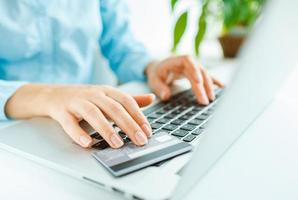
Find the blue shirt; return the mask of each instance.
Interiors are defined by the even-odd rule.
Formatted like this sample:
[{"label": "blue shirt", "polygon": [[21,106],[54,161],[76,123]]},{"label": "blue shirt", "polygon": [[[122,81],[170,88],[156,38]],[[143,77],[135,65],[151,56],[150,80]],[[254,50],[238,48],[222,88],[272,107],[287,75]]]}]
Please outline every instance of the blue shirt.
[{"label": "blue shirt", "polygon": [[28,82],[59,83],[69,84],[76,83],[80,83],[85,84],[92,83],[93,74],[96,68],[101,68],[101,65],[96,65],[95,58],[98,52],[102,54],[109,62],[111,68],[117,76],[119,81],[124,82],[135,80],[144,80],[144,69],[151,59],[142,44],[136,41],[131,32],[128,20],[128,10],[123,0],[53,0],[49,1],[43,0],[0,0],[0,119],[6,119],[4,111],[5,104],[9,98],[19,87]]}]

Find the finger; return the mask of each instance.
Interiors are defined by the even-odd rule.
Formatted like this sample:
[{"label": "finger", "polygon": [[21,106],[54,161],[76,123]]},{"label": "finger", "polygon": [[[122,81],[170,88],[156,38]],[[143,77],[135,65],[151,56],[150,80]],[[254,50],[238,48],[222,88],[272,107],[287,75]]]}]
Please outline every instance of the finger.
[{"label": "finger", "polygon": [[[188,80],[189,80],[193,91],[197,99],[200,104],[207,105],[209,104],[209,100],[204,86],[206,85],[205,80],[202,73],[194,64],[188,57],[187,57],[183,59],[184,69],[184,74]],[[194,75],[195,73],[195,77]]]},{"label": "finger", "polygon": [[95,130],[100,134],[111,147],[116,148],[120,148],[124,144],[122,139],[121,138],[115,131],[112,127],[111,125],[100,110],[99,108],[90,102],[86,101],[87,102],[81,102],[81,103],[77,108],[77,112],[81,115],[83,119],[89,123],[93,128]]},{"label": "finger", "polygon": [[188,56],[183,56],[181,60],[184,67],[184,74],[189,80],[194,82],[196,83],[203,82],[203,78],[201,73],[199,69],[197,67],[193,60]]},{"label": "finger", "polygon": [[167,60],[167,63],[164,68],[164,76],[168,76],[171,72],[177,75],[183,75],[190,80],[191,80],[198,83],[199,82],[200,82],[202,78],[200,75],[199,71],[196,66],[192,58],[188,56],[177,56]]},{"label": "finger", "polygon": [[90,146],[92,142],[92,138],[79,126],[78,121],[76,118],[69,113],[65,114],[58,120],[58,121],[67,134],[78,144],[83,147],[90,147]]},{"label": "finger", "polygon": [[204,83],[192,83],[191,81],[191,86],[192,90],[194,93],[197,99],[198,103],[203,105],[207,105],[209,104],[209,100],[208,100],[206,92],[204,87]]},{"label": "finger", "polygon": [[116,123],[118,127],[124,131],[132,141],[134,144],[139,145],[143,145],[147,143],[148,141],[146,134],[144,133],[140,127],[136,122],[125,109],[121,104],[111,98],[107,96],[103,97],[105,98],[97,99],[99,98],[92,99],[92,102],[98,107]]},{"label": "finger", "polygon": [[169,86],[165,83],[158,77],[157,76],[153,78],[152,79],[154,80],[150,81],[150,85],[155,94],[163,101],[166,101],[170,99],[171,95],[171,90]]},{"label": "finger", "polygon": [[220,81],[217,79],[213,77],[212,80],[214,84],[221,88],[224,88],[224,84]]},{"label": "finger", "polygon": [[204,87],[207,95],[210,101],[212,101],[216,98],[215,97],[213,89],[213,83],[212,79],[209,74],[206,70],[207,69],[202,68],[199,70],[201,70],[204,81]]},{"label": "finger", "polygon": [[[156,97],[155,94],[151,93],[149,94],[137,95],[133,96],[134,100],[137,102],[138,106],[142,108],[143,107],[145,107],[149,105],[154,101]],[[110,118],[108,116],[104,116],[108,119]],[[104,112],[103,114],[105,115]]]},{"label": "finger", "polygon": [[144,95],[139,95],[133,96],[134,100],[136,101],[139,106],[140,107],[144,107],[149,105],[154,101],[155,97],[155,95],[153,94],[146,94]]},{"label": "finger", "polygon": [[175,74],[172,72],[171,71],[168,75],[168,77],[166,79],[165,83],[168,85],[172,84],[172,82],[173,82],[175,78]]},{"label": "finger", "polygon": [[148,137],[150,137],[152,134],[152,130],[149,123],[147,119],[144,115],[140,109],[140,108],[137,103],[133,97],[114,88],[113,88],[106,91],[106,95],[111,98],[115,100],[122,105],[125,109],[130,115],[133,119],[141,128]]}]

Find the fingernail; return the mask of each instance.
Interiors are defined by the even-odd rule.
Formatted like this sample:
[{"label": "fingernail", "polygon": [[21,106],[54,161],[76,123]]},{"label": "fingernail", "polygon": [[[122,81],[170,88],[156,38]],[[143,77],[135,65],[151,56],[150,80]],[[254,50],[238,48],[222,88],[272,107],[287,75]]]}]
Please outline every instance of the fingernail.
[{"label": "fingernail", "polygon": [[147,138],[141,131],[137,131],[135,135],[136,140],[140,145],[144,145],[148,142]]},{"label": "fingernail", "polygon": [[211,93],[211,101],[214,101],[215,100],[215,96],[213,90]]},{"label": "fingernail", "polygon": [[155,100],[156,99],[156,95],[152,93],[148,94],[151,96],[152,100]]},{"label": "fingernail", "polygon": [[208,105],[209,104],[209,100],[206,94],[207,93],[202,92],[202,96],[200,100],[202,101],[200,103],[204,105]]},{"label": "fingernail", "polygon": [[199,102],[205,105],[208,105],[209,103],[209,101],[206,93],[204,88],[202,84],[199,84],[199,87],[202,94],[202,96],[201,101],[203,102]]},{"label": "fingernail", "polygon": [[152,135],[152,131],[151,127],[147,124],[143,124],[142,127],[143,131],[145,132],[147,136],[151,137]]},{"label": "fingernail", "polygon": [[123,142],[119,137],[120,136],[118,136],[114,134],[113,134],[110,139],[111,139],[111,141],[114,147],[117,148],[121,148],[119,147],[123,146],[124,143]]},{"label": "fingernail", "polygon": [[202,102],[204,105],[208,105],[209,104],[209,100],[208,100],[207,96],[203,96]]},{"label": "fingernail", "polygon": [[85,146],[83,147],[88,147],[92,141],[89,137],[85,136],[80,136],[80,141],[81,145]]}]

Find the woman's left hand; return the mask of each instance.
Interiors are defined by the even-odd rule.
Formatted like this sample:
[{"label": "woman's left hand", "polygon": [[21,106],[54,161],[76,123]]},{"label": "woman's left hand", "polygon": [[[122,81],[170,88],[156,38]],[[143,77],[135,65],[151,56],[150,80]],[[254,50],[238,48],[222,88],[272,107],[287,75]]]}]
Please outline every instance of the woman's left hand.
[{"label": "woman's left hand", "polygon": [[219,87],[223,87],[223,84],[218,80],[214,78],[209,74],[207,70],[200,65],[196,65],[192,59],[188,56],[177,56],[168,58],[162,61],[149,64],[145,72],[148,79],[148,83],[151,88],[162,100],[166,101],[171,97],[172,93],[170,87],[174,80],[184,77],[188,79],[191,85],[193,92],[197,98],[199,104],[208,105],[210,101],[214,101],[215,97],[213,89],[215,84]]}]

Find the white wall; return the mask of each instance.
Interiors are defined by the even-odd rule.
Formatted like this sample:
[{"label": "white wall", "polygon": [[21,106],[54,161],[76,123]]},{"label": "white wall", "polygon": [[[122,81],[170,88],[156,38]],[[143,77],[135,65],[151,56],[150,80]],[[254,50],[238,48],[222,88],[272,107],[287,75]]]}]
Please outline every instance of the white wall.
[{"label": "white wall", "polygon": [[[126,0],[131,12],[131,20],[132,28],[137,38],[144,42],[144,43],[153,55],[158,57],[162,57],[169,54],[172,44],[172,31],[176,16],[184,10],[188,8],[191,11],[189,17],[190,21],[187,28],[186,33],[182,40],[181,44],[178,48],[178,53],[183,54],[193,54],[193,41],[195,30],[196,32],[197,17],[200,11],[200,7],[199,0],[183,0],[178,3],[176,8],[176,12],[173,14],[170,9],[170,0]],[[202,59],[207,58],[216,58],[221,57],[221,52],[215,37],[218,31],[218,25],[212,25],[209,27],[208,38],[210,38],[203,42],[201,56],[202,54]]]},{"label": "white wall", "polygon": [[155,55],[168,52],[171,46],[171,39],[172,19],[170,11],[169,0],[127,0],[131,13],[131,20],[132,28],[134,33],[137,38],[144,42],[148,49]]}]

